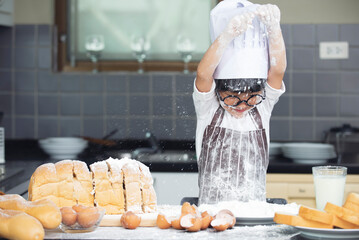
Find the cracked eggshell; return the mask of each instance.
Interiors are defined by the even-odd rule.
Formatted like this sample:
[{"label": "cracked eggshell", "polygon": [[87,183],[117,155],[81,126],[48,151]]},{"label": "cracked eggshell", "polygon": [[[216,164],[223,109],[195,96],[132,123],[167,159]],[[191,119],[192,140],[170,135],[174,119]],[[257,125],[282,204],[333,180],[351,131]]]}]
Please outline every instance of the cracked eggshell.
[{"label": "cracked eggshell", "polygon": [[198,217],[194,214],[187,214],[183,216],[182,216],[180,220],[180,225],[188,231],[191,232],[196,232],[200,230],[201,228],[202,222],[200,217]]},{"label": "cracked eggshell", "polygon": [[223,209],[221,210],[217,213],[215,217],[216,219],[218,218],[222,219],[222,218],[226,220],[228,222],[229,226],[229,228],[233,228],[234,224],[235,226],[236,220],[236,219],[234,215],[230,210],[226,209]]},{"label": "cracked eggshell", "polygon": [[168,220],[165,215],[161,214],[158,214],[156,222],[157,226],[161,229],[167,229],[171,227],[171,221]]},{"label": "cracked eggshell", "polygon": [[201,218],[202,223],[201,226],[201,230],[204,230],[208,228],[210,224],[213,219],[214,218],[210,215],[209,215],[207,211],[206,211],[202,213],[201,216],[202,220]]}]

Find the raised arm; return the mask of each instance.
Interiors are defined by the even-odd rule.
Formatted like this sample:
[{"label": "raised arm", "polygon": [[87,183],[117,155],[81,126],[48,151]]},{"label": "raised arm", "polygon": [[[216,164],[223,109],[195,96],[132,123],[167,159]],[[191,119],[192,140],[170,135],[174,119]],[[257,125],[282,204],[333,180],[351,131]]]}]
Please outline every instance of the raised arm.
[{"label": "raised arm", "polygon": [[260,19],[266,26],[268,32],[269,52],[269,56],[270,66],[268,74],[268,84],[272,87],[276,89],[280,89],[282,84],[283,79],[287,64],[286,57],[286,53],[285,46],[280,26],[280,10],[276,5],[266,4],[267,5],[262,5],[257,8],[256,15],[258,15]]},{"label": "raised arm", "polygon": [[197,89],[201,92],[209,92],[213,83],[213,75],[215,70],[218,65],[225,50],[229,43],[236,37],[240,35],[247,30],[248,26],[252,25],[252,21],[255,16],[253,13],[245,13],[245,14],[234,16],[230,21],[225,29],[212,44],[208,49],[204,55],[198,66],[197,71],[196,85]]}]

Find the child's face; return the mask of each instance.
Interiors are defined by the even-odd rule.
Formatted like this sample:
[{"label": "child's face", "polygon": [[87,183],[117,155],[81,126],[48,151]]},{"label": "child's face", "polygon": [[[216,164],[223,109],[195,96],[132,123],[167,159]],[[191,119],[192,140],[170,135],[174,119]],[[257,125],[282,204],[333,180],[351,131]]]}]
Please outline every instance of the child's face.
[{"label": "child's face", "polygon": [[240,93],[228,91],[219,91],[218,94],[219,94],[221,99],[220,100],[222,106],[226,110],[233,116],[237,118],[241,118],[242,117],[251,109],[256,105],[262,101],[264,99],[261,97],[257,95],[259,95],[263,96],[263,91],[253,92],[244,92]]}]

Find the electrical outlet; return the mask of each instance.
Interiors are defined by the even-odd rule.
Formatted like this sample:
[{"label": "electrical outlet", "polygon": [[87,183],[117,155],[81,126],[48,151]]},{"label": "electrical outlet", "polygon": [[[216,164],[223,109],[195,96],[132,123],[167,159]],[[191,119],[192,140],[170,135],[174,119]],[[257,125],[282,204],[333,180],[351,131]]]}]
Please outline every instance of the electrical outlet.
[{"label": "electrical outlet", "polygon": [[319,53],[320,55],[320,59],[348,59],[349,57],[349,46],[348,42],[320,42],[319,50],[320,49]]}]

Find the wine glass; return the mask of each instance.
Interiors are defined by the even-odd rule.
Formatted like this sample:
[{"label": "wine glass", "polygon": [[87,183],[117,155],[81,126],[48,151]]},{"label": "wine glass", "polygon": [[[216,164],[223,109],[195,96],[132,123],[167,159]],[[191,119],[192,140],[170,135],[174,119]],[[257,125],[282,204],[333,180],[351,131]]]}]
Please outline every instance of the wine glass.
[{"label": "wine glass", "polygon": [[183,73],[188,74],[189,72],[188,68],[188,64],[191,60],[192,58],[192,54],[195,49],[195,45],[192,40],[188,37],[185,37],[180,35],[177,39],[177,43],[176,47],[179,54],[180,53],[182,60],[184,63],[184,68]]},{"label": "wine glass", "polygon": [[131,48],[135,57],[137,60],[139,64],[139,66],[138,73],[142,73],[144,72],[143,67],[143,63],[151,46],[149,41],[145,37],[139,36],[133,36],[131,42]]},{"label": "wine glass", "polygon": [[87,52],[87,56],[89,57],[93,64],[93,68],[92,72],[95,73],[99,72],[98,71],[97,66],[98,59],[100,58],[102,52],[105,47],[104,38],[102,35],[90,35],[85,38],[85,48]]}]

